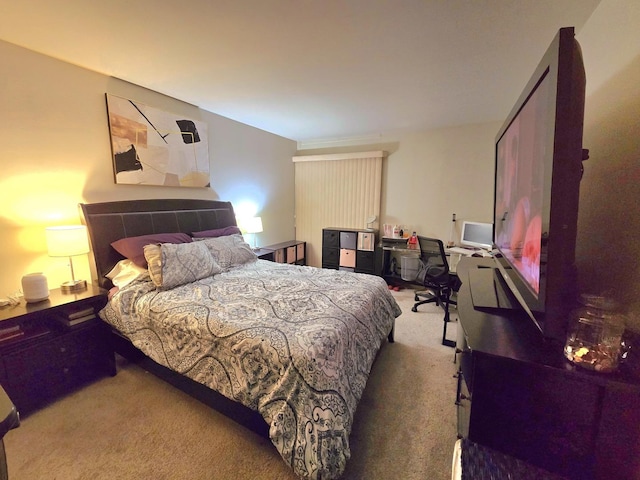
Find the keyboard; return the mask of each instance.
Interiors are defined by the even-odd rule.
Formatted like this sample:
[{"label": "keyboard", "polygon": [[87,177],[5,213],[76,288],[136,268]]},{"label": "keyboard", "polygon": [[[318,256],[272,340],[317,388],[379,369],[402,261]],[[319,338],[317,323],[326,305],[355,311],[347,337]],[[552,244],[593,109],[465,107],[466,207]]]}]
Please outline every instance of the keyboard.
[{"label": "keyboard", "polygon": [[473,254],[478,252],[477,250],[469,249],[461,247],[451,247],[447,249],[448,253],[464,255],[465,256],[472,256]]}]

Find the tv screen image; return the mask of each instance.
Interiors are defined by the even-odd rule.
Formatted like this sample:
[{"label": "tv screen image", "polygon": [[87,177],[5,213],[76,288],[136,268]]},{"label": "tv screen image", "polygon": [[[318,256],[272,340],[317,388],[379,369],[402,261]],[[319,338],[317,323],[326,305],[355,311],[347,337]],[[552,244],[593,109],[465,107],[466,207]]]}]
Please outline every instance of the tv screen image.
[{"label": "tv screen image", "polygon": [[548,215],[543,215],[544,196],[543,192],[546,166],[545,156],[547,152],[549,96],[550,83],[545,75],[497,143],[495,216],[496,220],[496,244],[502,253],[523,278],[533,294],[538,297],[540,289],[540,280],[542,232],[548,232]]}]

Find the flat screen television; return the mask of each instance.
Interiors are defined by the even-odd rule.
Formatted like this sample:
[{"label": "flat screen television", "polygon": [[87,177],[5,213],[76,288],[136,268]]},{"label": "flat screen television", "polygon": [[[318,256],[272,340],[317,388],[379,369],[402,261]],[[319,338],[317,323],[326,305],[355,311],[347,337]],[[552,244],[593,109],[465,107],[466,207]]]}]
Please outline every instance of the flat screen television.
[{"label": "flat screen television", "polygon": [[576,295],[575,249],[577,232],[579,189],[582,172],[582,161],[588,157],[582,147],[586,78],[580,46],[575,38],[573,26],[559,30],[496,136],[495,145],[494,242],[496,250],[496,271],[544,336],[565,341],[569,309],[573,308]]},{"label": "flat screen television", "polygon": [[487,223],[468,221],[463,221],[462,226],[460,243],[462,246],[466,246],[490,250],[493,248],[493,226],[491,223]]}]

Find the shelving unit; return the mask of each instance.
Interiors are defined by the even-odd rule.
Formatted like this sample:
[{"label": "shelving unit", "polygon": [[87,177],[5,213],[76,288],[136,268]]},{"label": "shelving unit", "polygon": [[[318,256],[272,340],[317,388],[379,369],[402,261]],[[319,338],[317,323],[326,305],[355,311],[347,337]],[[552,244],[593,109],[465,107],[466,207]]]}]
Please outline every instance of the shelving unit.
[{"label": "shelving unit", "polygon": [[357,273],[380,274],[378,266],[379,248],[377,244],[377,231],[361,229],[335,228],[324,228],[323,232],[322,255],[322,268],[350,270]]},{"label": "shelving unit", "polygon": [[306,265],[306,242],[294,240],[290,240],[276,244],[261,247],[256,253],[260,259],[272,261],[280,263],[287,263],[301,265]]}]

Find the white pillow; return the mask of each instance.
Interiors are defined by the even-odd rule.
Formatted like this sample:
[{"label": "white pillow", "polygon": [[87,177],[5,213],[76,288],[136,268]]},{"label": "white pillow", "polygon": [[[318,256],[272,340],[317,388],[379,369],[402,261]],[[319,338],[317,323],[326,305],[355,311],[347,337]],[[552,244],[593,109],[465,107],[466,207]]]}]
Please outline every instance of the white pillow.
[{"label": "white pillow", "polygon": [[142,268],[135,264],[132,260],[125,259],[118,262],[111,271],[106,274],[105,277],[111,280],[115,287],[122,288],[130,283],[142,274],[147,274],[147,269]]}]

